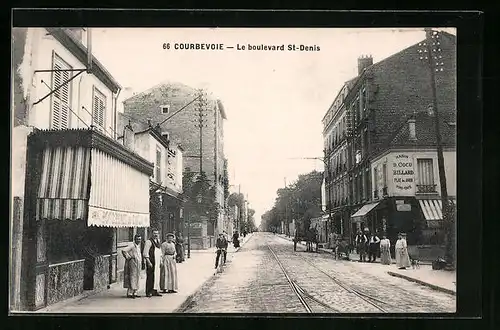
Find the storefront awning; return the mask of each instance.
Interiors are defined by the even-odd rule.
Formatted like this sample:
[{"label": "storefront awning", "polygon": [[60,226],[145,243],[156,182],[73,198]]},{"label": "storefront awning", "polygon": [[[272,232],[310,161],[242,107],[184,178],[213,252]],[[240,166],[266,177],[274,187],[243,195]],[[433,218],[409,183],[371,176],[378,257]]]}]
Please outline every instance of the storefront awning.
[{"label": "storefront awning", "polygon": [[366,215],[367,214],[377,206],[380,202],[376,202],[376,203],[367,204],[362,206],[359,210],[352,215],[351,218],[358,218]]},{"label": "storefront awning", "polygon": [[30,144],[29,148],[39,155],[40,178],[37,197],[36,219],[79,220],[87,220],[88,226],[125,227],[149,227],[149,179],[154,166],[146,160],[127,149],[113,140],[93,130],[50,130],[48,131],[37,131],[30,136]]},{"label": "storefront awning", "polygon": [[[441,220],[443,219],[442,212],[442,201],[439,199],[421,199],[420,201],[419,199],[419,204],[422,211],[426,220],[429,221],[437,220]],[[455,200],[451,199],[450,200],[451,205],[455,205]]]}]

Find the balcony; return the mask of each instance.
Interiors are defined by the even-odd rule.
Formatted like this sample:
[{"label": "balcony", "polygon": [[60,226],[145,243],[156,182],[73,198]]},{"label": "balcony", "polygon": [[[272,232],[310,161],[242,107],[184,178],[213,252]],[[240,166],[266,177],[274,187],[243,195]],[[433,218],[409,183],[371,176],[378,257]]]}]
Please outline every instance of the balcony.
[{"label": "balcony", "polygon": [[436,186],[438,185],[434,184],[430,184],[432,185],[416,185],[417,189],[417,193],[422,194],[433,194],[437,193]]}]

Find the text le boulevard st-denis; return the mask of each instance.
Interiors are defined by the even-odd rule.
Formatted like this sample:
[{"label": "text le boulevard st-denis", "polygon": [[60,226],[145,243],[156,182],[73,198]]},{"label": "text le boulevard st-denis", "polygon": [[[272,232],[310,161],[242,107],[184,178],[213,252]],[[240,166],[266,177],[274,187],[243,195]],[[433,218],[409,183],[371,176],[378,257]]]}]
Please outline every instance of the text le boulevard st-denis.
[{"label": "text le boulevard st-denis", "polygon": [[246,44],[226,45],[222,43],[183,43],[179,42],[171,43],[167,42],[162,45],[164,50],[179,50],[183,51],[187,50],[204,51],[222,51],[226,50],[247,51],[303,51],[307,52],[311,51],[313,52],[321,50],[319,45],[288,44],[288,45],[283,44],[279,45],[257,44]]}]

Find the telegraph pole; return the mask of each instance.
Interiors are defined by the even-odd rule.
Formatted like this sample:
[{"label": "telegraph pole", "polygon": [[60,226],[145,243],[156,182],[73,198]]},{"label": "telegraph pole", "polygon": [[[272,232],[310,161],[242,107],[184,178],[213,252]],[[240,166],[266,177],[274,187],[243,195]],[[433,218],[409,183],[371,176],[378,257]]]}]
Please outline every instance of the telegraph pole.
[{"label": "telegraph pole", "polygon": [[197,105],[196,103],[197,109],[197,117],[195,121],[195,125],[199,130],[199,174],[201,175],[203,168],[203,127],[207,127],[206,122],[206,115],[205,111],[207,105],[206,94],[202,89],[198,89]]},{"label": "telegraph pole", "polygon": [[439,32],[429,29],[425,29],[426,34],[426,38],[425,42],[418,44],[424,49],[419,49],[420,59],[426,61],[428,65],[430,76],[430,80],[432,95],[432,100],[433,114],[435,122],[436,139],[438,166],[442,205],[442,210],[443,220],[446,232],[446,241],[445,258],[449,269],[455,269],[455,227],[454,220],[450,213],[445,172],[444,160],[440,127],[436,87],[436,73],[444,72],[444,65],[441,46],[441,42],[439,36]]}]

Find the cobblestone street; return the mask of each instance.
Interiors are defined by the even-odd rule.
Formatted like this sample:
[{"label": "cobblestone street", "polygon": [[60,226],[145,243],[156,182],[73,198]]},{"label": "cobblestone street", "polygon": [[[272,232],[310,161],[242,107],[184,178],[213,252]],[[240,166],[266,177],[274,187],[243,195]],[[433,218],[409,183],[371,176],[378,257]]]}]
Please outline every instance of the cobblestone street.
[{"label": "cobblestone street", "polygon": [[197,313],[229,313],[233,312],[250,313],[382,313],[386,312],[399,313],[446,313],[455,312],[455,296],[434,290],[400,278],[390,276],[387,272],[394,267],[388,266],[387,271],[381,271],[379,265],[333,260],[332,255],[312,253],[306,253],[303,246],[297,245],[297,252],[293,252],[293,243],[278,236],[268,233],[255,233],[245,246],[241,248],[236,258],[226,265],[222,273],[218,274],[206,283],[202,289],[178,312]]}]

